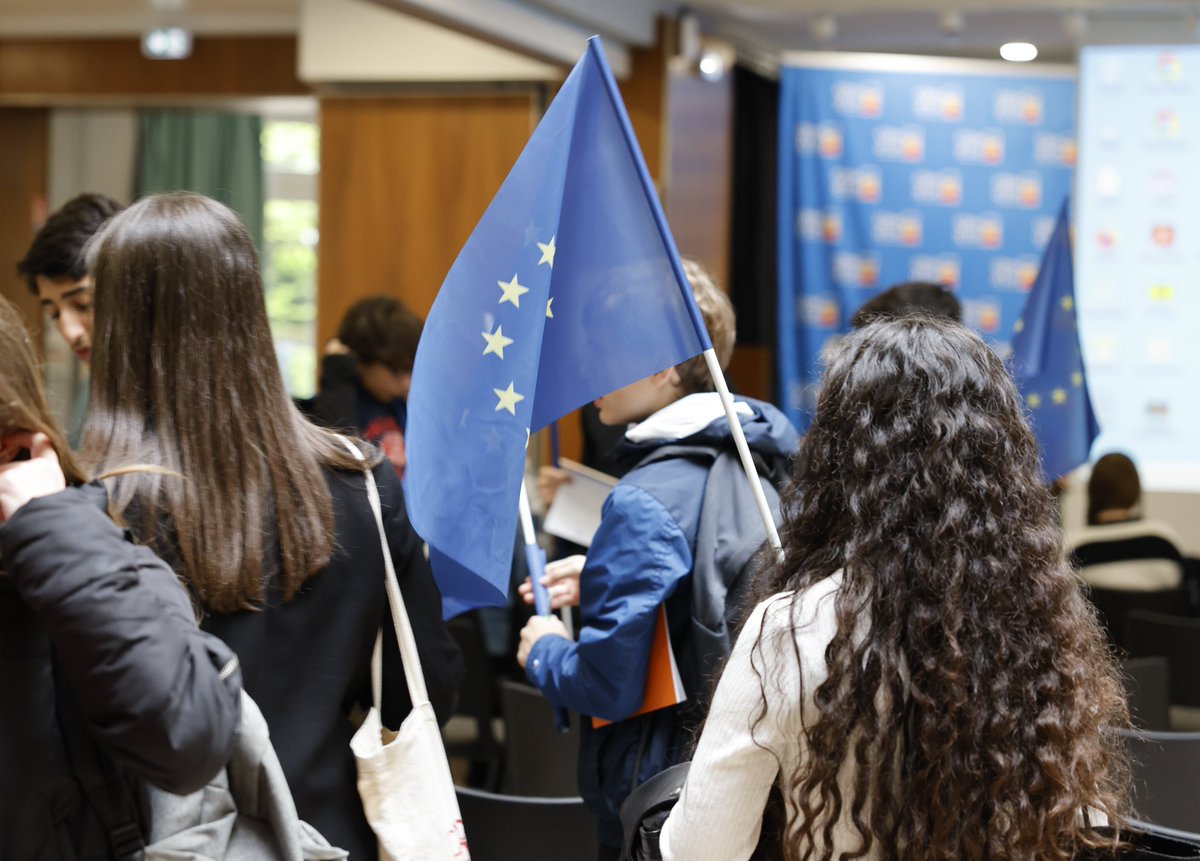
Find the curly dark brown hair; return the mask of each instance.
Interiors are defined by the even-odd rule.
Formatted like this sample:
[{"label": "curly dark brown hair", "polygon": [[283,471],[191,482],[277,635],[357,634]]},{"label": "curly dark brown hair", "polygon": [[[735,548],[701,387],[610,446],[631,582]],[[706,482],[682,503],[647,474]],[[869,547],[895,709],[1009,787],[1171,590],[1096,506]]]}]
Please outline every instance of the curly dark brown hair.
[{"label": "curly dark brown hair", "polygon": [[[792,620],[803,590],[840,569],[844,576],[835,600],[838,630],[825,651],[829,677],[811,693],[819,719],[802,729],[808,752],[802,762],[781,762],[781,787],[799,806],[785,829],[783,858],[994,859],[1068,859],[1083,848],[1116,848],[1087,825],[1102,816],[1119,823],[1126,809],[1127,769],[1119,742],[1106,728],[1128,726],[1128,714],[1115,664],[1098,621],[1063,556],[1051,494],[1039,477],[1038,449],[1003,362],[975,335],[955,321],[910,317],[871,324],[846,338],[828,368],[814,421],[793,464],[793,482],[785,493],[784,558],[765,572],[758,598],[793,589]],[[847,814],[862,840],[858,846],[832,846],[834,824]],[[850,792],[837,776],[851,762]],[[755,649],[761,652],[766,634],[760,629]]]}]

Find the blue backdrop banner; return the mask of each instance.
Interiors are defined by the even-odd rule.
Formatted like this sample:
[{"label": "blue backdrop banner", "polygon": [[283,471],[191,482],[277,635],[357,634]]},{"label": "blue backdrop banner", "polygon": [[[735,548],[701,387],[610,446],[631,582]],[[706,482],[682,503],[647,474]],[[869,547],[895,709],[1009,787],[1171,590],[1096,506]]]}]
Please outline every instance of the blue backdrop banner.
[{"label": "blue backdrop banner", "polygon": [[963,305],[965,320],[1007,356],[1014,326],[1023,309],[1060,207],[1070,191],[1076,157],[1075,126],[1076,83],[1072,74],[1006,72],[997,63],[862,55],[791,55],[781,75],[779,193],[779,397],[792,420],[802,429],[809,425],[824,351],[831,340],[845,332],[856,309],[886,287],[909,280],[942,283],[954,289]]}]

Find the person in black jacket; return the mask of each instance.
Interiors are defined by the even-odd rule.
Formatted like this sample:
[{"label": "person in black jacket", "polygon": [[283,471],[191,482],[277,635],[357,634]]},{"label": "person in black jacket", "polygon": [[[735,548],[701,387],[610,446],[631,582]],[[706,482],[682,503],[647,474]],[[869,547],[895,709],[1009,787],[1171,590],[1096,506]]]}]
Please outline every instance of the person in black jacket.
[{"label": "person in black jacket", "polygon": [[402,479],[406,468],[405,428],[407,412],[406,403],[416,351],[424,322],[396,298],[381,295],[361,299],[347,311],[334,338],[327,343],[322,361],[320,387],[316,397],[297,405],[314,420],[325,427],[350,431],[378,446]]},{"label": "person in black jacket", "polygon": [[[119,475],[109,483],[114,506],[138,537],[160,552],[177,570],[204,615],[201,625],[235,648],[241,660],[246,690],[260,706],[300,816],[353,858],[373,858],[377,849],[359,800],[351,751],[352,717],[370,701],[369,663],[379,627],[385,633],[383,722],[395,729],[411,708],[385,595],[384,561],[359,462],[335,434],[309,423],[288,399],[274,352],[254,245],[235,214],[213,199],[183,193],[147,196],[114,218],[96,240],[89,261],[97,285],[91,409],[83,440],[84,462],[104,471],[146,462],[181,474],[185,479],[142,471]],[[441,721],[448,720],[463,667],[457,648],[442,622],[440,594],[409,520],[396,471],[372,449],[369,460],[380,489],[388,542],[414,631],[432,704]]]},{"label": "person in black jacket", "polygon": [[[170,792],[187,793],[199,789],[221,769],[231,753],[240,721],[240,674],[236,657],[222,642],[199,631],[188,600],[172,571],[147,548],[134,546],[107,515],[105,490],[98,485],[76,486],[84,480],[51,417],[29,341],[13,306],[0,298],[0,859],[110,859],[108,837],[85,800],[67,752],[72,746],[91,745],[126,781],[144,780]],[[90,738],[67,740],[59,727],[67,710],[82,716]]]}]

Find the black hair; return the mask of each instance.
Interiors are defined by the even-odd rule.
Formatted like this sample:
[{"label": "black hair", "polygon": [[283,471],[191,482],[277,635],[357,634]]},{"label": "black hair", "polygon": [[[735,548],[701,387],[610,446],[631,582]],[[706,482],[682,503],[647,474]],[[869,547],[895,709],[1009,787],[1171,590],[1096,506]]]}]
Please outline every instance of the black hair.
[{"label": "black hair", "polygon": [[25,255],[17,264],[17,273],[26,279],[29,289],[36,294],[38,276],[56,280],[66,278],[78,280],[88,274],[83,252],[87,243],[111,217],[123,209],[122,205],[106,195],[95,193],[85,193],[74,197],[53,213],[37,233]]},{"label": "black hair", "polygon": [[379,363],[396,373],[411,372],[417,347],[423,327],[423,321],[400,301],[390,296],[379,295],[363,299],[353,305],[346,313],[338,329],[337,338],[365,365]]},{"label": "black hair", "polygon": [[962,311],[960,302],[946,286],[930,282],[914,281],[894,285],[862,305],[854,315],[851,322],[853,328],[858,329],[875,320],[901,317],[916,313],[962,321]]}]

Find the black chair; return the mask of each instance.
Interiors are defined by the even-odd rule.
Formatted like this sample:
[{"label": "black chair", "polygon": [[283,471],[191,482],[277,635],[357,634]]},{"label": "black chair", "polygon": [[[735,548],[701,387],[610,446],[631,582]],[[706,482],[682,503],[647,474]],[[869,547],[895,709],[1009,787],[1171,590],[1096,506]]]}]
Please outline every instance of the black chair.
[{"label": "black chair", "polygon": [[1136,657],[1158,655],[1167,658],[1170,676],[1171,725],[1175,730],[1200,730],[1200,623],[1200,619],[1138,611],[1129,613],[1126,621],[1129,650]]},{"label": "black chair", "polygon": [[538,798],[503,795],[459,787],[457,793],[472,861],[588,861],[597,855],[596,821],[580,798]]},{"label": "black chair", "polygon": [[1167,659],[1170,669],[1170,697],[1172,705],[1195,707],[1200,706],[1200,619],[1137,610],[1127,616],[1127,632],[1130,651],[1133,657],[1162,656]]},{"label": "black chair", "polygon": [[1134,809],[1138,818],[1170,828],[1192,833],[1200,833],[1200,733],[1186,733],[1131,731],[1119,731],[1126,743],[1133,769]]},{"label": "black chair", "polygon": [[558,733],[552,707],[536,688],[503,679],[500,683],[501,703],[505,721],[506,733],[505,786],[507,792],[521,796],[568,797],[578,795],[577,766],[579,741],[576,715],[572,714],[572,725],[568,733]]},{"label": "black chair", "polygon": [[465,614],[450,621],[447,626],[459,647],[464,660],[465,674],[458,692],[455,714],[442,730],[448,757],[466,759],[469,769],[467,783],[492,790],[499,788],[503,753],[501,741],[503,730],[502,722],[496,718],[496,681],[490,658],[486,651],[478,618],[473,614]]},{"label": "black chair", "polygon": [[1133,653],[1129,647],[1126,626],[1130,612],[1140,611],[1181,616],[1188,616],[1191,612],[1191,602],[1188,592],[1184,588],[1154,591],[1118,590],[1088,587],[1085,592],[1099,612],[1108,629],[1110,640],[1114,646],[1129,652],[1134,657],[1146,656],[1146,653]]},{"label": "black chair", "polygon": [[1121,662],[1122,678],[1133,724],[1140,730],[1170,731],[1170,673],[1167,658],[1160,656],[1127,659]]}]

